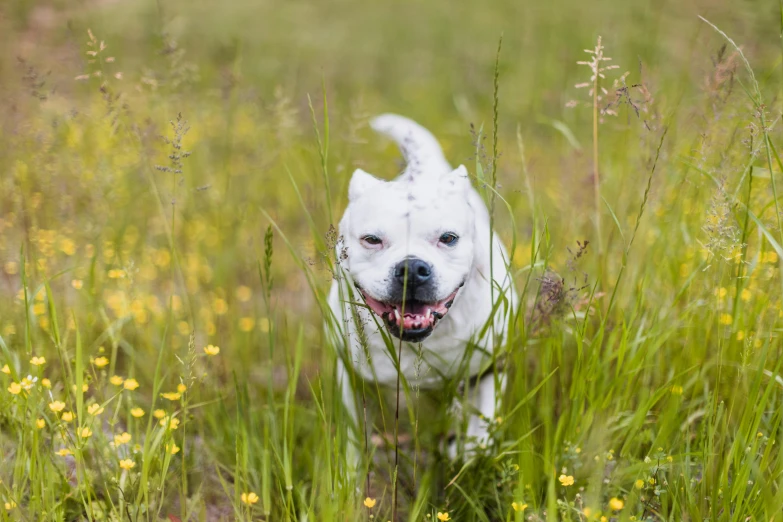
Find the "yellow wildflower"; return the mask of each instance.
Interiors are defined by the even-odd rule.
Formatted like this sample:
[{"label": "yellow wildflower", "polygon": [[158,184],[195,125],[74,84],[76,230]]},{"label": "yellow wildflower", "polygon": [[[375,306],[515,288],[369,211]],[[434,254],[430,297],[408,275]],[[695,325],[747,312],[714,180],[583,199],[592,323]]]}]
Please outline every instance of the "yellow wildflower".
[{"label": "yellow wildflower", "polygon": [[176,418],[172,418],[165,416],[160,420],[159,425],[167,429],[174,430],[178,428],[180,421]]},{"label": "yellow wildflower", "polygon": [[56,400],[48,404],[50,410],[55,413],[59,413],[59,412],[63,411],[66,405],[62,402]]},{"label": "yellow wildflower", "polygon": [[262,333],[268,333],[270,328],[270,322],[268,318],[264,317],[262,318],[261,318],[259,322],[259,327]]},{"label": "yellow wildflower", "polygon": [[244,317],[239,320],[238,326],[240,331],[245,332],[251,332],[255,325],[255,319],[251,317]]},{"label": "yellow wildflower", "polygon": [[[89,386],[87,383],[83,383],[82,387],[82,391],[85,392],[87,392],[89,388]],[[74,392],[78,391],[77,390],[77,386],[75,384],[71,387]]]},{"label": "yellow wildflower", "polygon": [[153,413],[153,416],[158,419],[162,419],[166,414],[164,410],[160,409],[156,409]]},{"label": "yellow wildflower", "polygon": [[118,269],[113,269],[108,271],[108,277],[111,279],[117,279],[124,278],[126,274],[124,270]]},{"label": "yellow wildflower", "polygon": [[79,430],[79,435],[83,438],[87,438],[91,437],[93,433],[89,427],[84,427]]},{"label": "yellow wildflower", "polygon": [[118,446],[126,444],[130,442],[132,437],[128,432],[125,432],[121,434],[117,434],[114,436],[114,440],[115,446]]},{"label": "yellow wildflower", "polygon": [[41,385],[45,388],[49,389],[52,385],[51,381],[47,378],[43,378],[41,381]]},{"label": "yellow wildflower", "polygon": [[40,366],[46,363],[46,361],[45,357],[41,356],[34,356],[30,361],[31,364],[36,366]]},{"label": "yellow wildflower", "polygon": [[45,419],[41,418],[40,418],[36,420],[36,426],[38,429],[42,429],[46,426],[46,422]]},{"label": "yellow wildflower", "polygon": [[221,315],[225,314],[228,310],[228,306],[225,300],[221,298],[218,298],[213,301],[212,307],[214,311],[217,315]]},{"label": "yellow wildflower", "polygon": [[365,507],[369,508],[369,509],[373,508],[376,504],[377,500],[369,497],[366,497],[363,503]]},{"label": "yellow wildflower", "polygon": [[444,522],[451,520],[450,516],[449,516],[448,512],[438,512],[437,515],[438,520]]},{"label": "yellow wildflower", "polygon": [[750,290],[746,288],[747,289],[743,289],[740,295],[741,300],[745,301],[746,302],[750,300],[752,296],[752,292]]},{"label": "yellow wildflower", "polygon": [[104,408],[99,405],[100,404],[94,403],[90,405],[89,405],[87,409],[88,413],[91,415],[97,415],[101,414],[104,410]]},{"label": "yellow wildflower", "polygon": [[181,393],[177,392],[168,392],[166,393],[162,393],[161,395],[168,400],[173,401],[179,400],[181,397]]},{"label": "yellow wildflower", "polygon": [[725,325],[731,325],[733,321],[731,314],[725,313],[724,313],[720,315],[719,320],[720,324]]},{"label": "yellow wildflower", "polygon": [[56,452],[57,455],[62,457],[66,457],[67,456],[72,455],[72,453],[69,449],[65,448],[62,448]]},{"label": "yellow wildflower", "polygon": [[173,442],[171,443],[173,444],[166,444],[165,448],[167,452],[171,454],[172,455],[174,455],[179,452],[181,448],[177,446],[177,444]]},{"label": "yellow wildflower", "polygon": [[204,348],[204,351],[207,355],[212,356],[218,355],[220,351],[220,348],[216,346],[212,345],[209,345]]},{"label": "yellow wildflower", "polygon": [[10,369],[8,364],[5,364],[0,371],[5,374],[11,374]]},{"label": "yellow wildflower", "polygon": [[15,508],[17,504],[13,501],[9,501],[4,503],[4,508],[8,511],[9,511]]},{"label": "yellow wildflower", "polygon": [[145,413],[143,409],[139,407],[135,407],[130,410],[131,415],[136,418],[139,418],[143,417]]},{"label": "yellow wildflower", "polygon": [[248,287],[243,285],[236,288],[236,293],[237,299],[242,302],[248,302],[252,297],[252,290]]},{"label": "yellow wildflower", "polygon": [[76,251],[76,246],[73,240],[69,238],[62,238],[60,241],[60,250],[68,256],[72,256]]},{"label": "yellow wildflower", "polygon": [[177,391],[180,393],[184,393],[187,389],[187,387],[184,383],[180,383],[177,387]]},{"label": "yellow wildflower", "polygon": [[123,378],[117,375],[113,375],[109,380],[111,384],[116,386],[120,386],[123,384],[124,380]]},{"label": "yellow wildflower", "polygon": [[22,386],[18,383],[14,382],[12,382],[8,389],[9,392],[14,395],[18,395],[22,390]]},{"label": "yellow wildflower", "polygon": [[109,364],[109,360],[106,357],[102,356],[97,358],[93,361],[93,362],[96,367],[101,368],[102,368]]},{"label": "yellow wildflower", "polygon": [[11,275],[15,275],[17,273],[18,269],[18,263],[17,263],[13,261],[9,261],[4,264],[4,268],[7,274]]},{"label": "yellow wildflower", "polygon": [[519,502],[512,502],[512,506],[513,510],[517,512],[521,512],[525,510],[528,506],[528,504]]},{"label": "yellow wildflower", "polygon": [[83,287],[83,281],[79,279],[74,279],[71,281],[71,285],[74,289],[79,290]]},{"label": "yellow wildflower", "polygon": [[745,336],[745,334],[744,330],[739,330],[736,335],[736,339],[739,341],[740,341],[744,340]]},{"label": "yellow wildflower", "polygon": [[563,486],[570,486],[574,484],[574,477],[569,475],[561,474],[559,478],[558,479]]},{"label": "yellow wildflower", "polygon": [[131,459],[124,459],[119,461],[119,467],[125,470],[130,470],[136,466],[135,462]]},{"label": "yellow wildflower", "polygon": [[138,382],[134,379],[132,378],[128,378],[130,379],[125,380],[123,384],[124,388],[128,390],[132,391],[138,388],[139,386]]},{"label": "yellow wildflower", "polygon": [[73,420],[74,416],[73,412],[67,411],[69,412],[64,412],[61,416],[61,420],[64,422],[70,422]]},{"label": "yellow wildflower", "polygon": [[638,489],[642,489],[644,488],[645,484],[644,480],[640,479],[639,479],[635,481],[635,487]]},{"label": "yellow wildflower", "polygon": [[253,492],[249,492],[245,493],[242,493],[240,498],[242,502],[248,505],[252,505],[258,502],[259,498],[258,495]]},{"label": "yellow wildflower", "polygon": [[609,500],[609,505],[610,509],[617,511],[622,510],[624,507],[624,501],[616,497],[614,497]]}]

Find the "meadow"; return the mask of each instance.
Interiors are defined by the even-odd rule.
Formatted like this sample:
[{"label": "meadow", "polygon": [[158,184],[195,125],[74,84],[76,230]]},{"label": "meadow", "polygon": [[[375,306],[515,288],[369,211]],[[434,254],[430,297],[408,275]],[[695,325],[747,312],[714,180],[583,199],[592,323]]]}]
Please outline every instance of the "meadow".
[{"label": "meadow", "polygon": [[[8,0],[0,10],[0,521],[324,521],[783,520],[783,406],[782,212],[783,4],[773,1],[702,0],[423,2],[138,0]],[[335,348],[324,331],[327,292],[335,273],[335,228],[346,202],[347,181],[356,167],[390,179],[403,168],[397,149],[368,129],[369,118],[385,111],[408,115],[436,133],[453,165],[464,164],[492,209],[493,224],[511,251],[510,265],[522,300],[511,333],[498,350],[510,375],[498,418],[487,420],[492,442],[453,461],[444,455],[444,440],[462,425],[467,408],[460,377],[431,393],[403,384],[395,391],[357,382],[372,417],[359,475],[347,470],[346,449],[351,430],[335,380]]]}]

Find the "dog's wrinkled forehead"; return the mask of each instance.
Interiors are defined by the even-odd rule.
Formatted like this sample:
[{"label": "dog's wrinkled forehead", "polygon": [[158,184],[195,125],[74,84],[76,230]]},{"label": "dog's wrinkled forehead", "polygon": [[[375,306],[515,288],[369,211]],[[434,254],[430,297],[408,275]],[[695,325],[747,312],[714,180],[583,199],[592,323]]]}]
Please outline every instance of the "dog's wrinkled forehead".
[{"label": "dog's wrinkled forehead", "polygon": [[405,224],[430,228],[447,227],[463,228],[468,226],[472,216],[468,196],[470,184],[463,166],[456,170],[439,175],[411,176],[404,176],[397,180],[389,182],[378,179],[362,171],[355,172],[349,188],[350,207],[354,218],[350,221],[354,232],[360,233],[356,226],[364,232],[374,228],[385,229],[390,227],[397,228]]}]

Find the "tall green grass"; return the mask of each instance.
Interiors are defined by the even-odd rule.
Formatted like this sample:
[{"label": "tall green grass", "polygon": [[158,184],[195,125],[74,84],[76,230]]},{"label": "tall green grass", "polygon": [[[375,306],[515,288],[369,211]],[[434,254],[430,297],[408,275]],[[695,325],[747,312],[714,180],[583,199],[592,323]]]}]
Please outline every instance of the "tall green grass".
[{"label": "tall green grass", "polygon": [[[656,2],[522,3],[464,6],[438,0],[381,5],[152,2],[2,6],[0,88],[8,101],[0,111],[0,296],[0,520],[559,520],[779,520],[783,512],[781,435],[781,312],[783,245],[779,196],[781,51],[779,6],[717,2],[700,7]],[[360,426],[353,426],[340,400],[335,370],[341,340],[325,297],[339,271],[336,223],[344,206],[348,175],[357,166],[389,178],[401,167],[395,150],[367,129],[369,116],[392,110],[412,117],[436,132],[453,164],[465,163],[492,211],[492,225],[510,247],[510,265],[522,301],[508,339],[496,349],[509,374],[497,419],[486,419],[493,440],[475,453],[462,453],[469,392],[458,375],[436,391],[417,390],[401,378],[398,391],[353,377],[360,403]],[[605,52],[621,67],[591,81],[577,63],[601,34]],[[349,471],[348,441],[358,437],[363,451],[359,472]],[[446,440],[454,432],[462,452],[455,462],[445,457]],[[589,95],[575,84],[607,88]],[[398,345],[390,344],[390,358],[399,360]]]}]

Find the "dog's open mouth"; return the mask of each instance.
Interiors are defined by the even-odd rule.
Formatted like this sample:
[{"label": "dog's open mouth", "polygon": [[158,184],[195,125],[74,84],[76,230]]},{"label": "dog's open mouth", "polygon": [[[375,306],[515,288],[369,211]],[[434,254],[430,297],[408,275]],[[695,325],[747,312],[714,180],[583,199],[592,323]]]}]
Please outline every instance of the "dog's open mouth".
[{"label": "dog's open mouth", "polygon": [[403,303],[390,303],[377,300],[368,295],[365,291],[359,288],[367,304],[377,315],[383,319],[392,334],[405,341],[415,342],[420,341],[430,335],[437,324],[448,312],[462,284],[445,298],[439,301],[427,302],[416,300],[407,300]]}]

